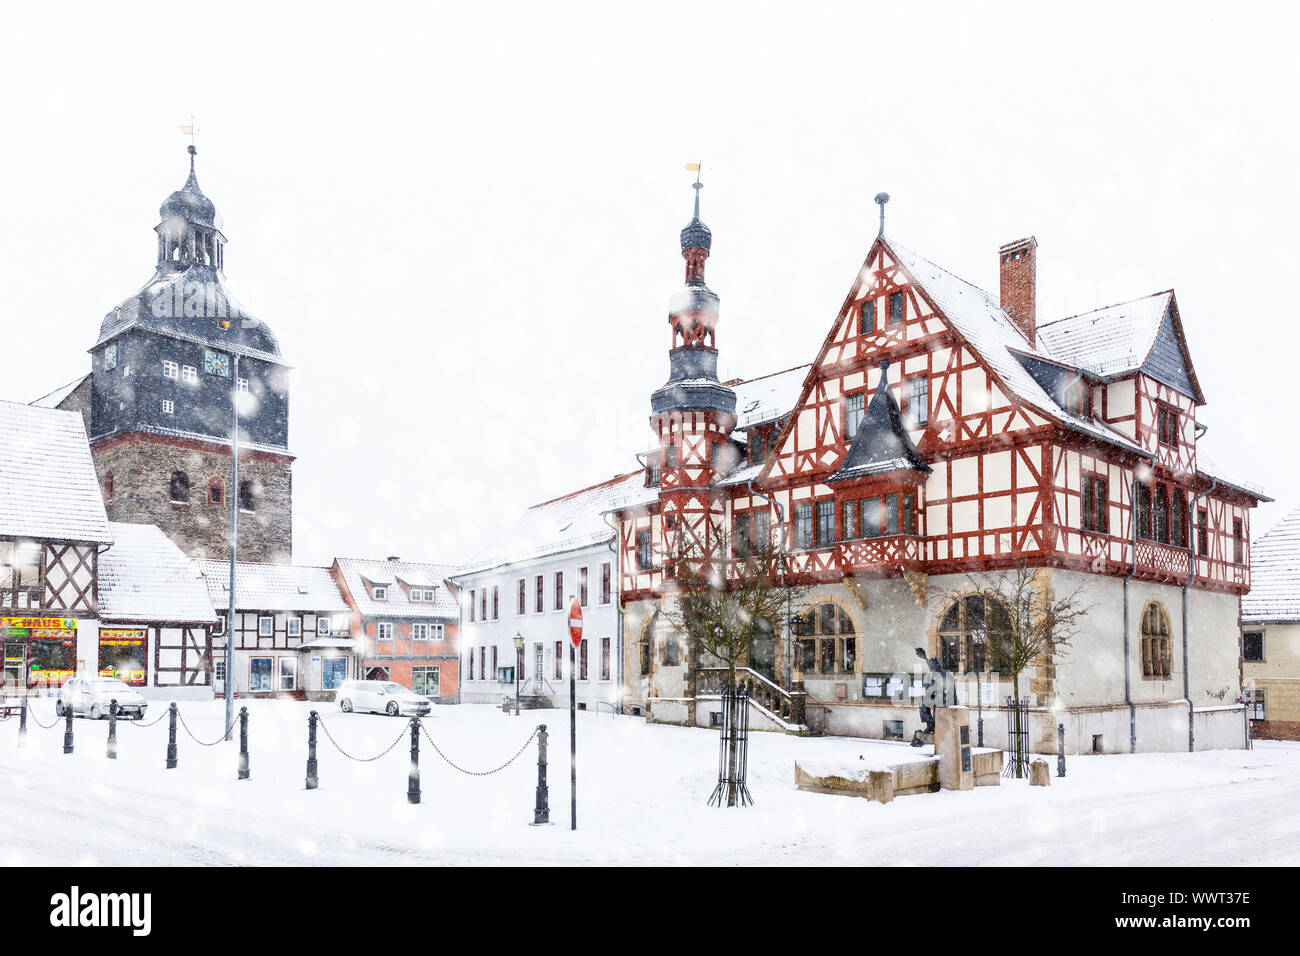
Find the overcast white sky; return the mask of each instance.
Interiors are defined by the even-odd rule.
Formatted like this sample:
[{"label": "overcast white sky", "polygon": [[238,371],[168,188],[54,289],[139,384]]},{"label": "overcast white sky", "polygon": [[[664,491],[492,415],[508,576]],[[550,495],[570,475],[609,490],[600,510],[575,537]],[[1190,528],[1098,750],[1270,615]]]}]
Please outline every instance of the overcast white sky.
[{"label": "overcast white sky", "polygon": [[1295,444],[1297,320],[1289,282],[1296,272],[1300,139],[1293,105],[1300,72],[1294,5],[1049,3],[1009,15],[1005,3],[503,4],[222,4],[7,5],[0,14],[0,312],[5,326],[2,398],[29,401],[85,372],[102,316],[152,275],[158,205],[188,173],[181,125],[197,115],[200,184],[225,218],[227,279],[243,304],[273,328],[291,365],[296,561],[327,562],[335,554],[455,561],[476,550],[524,507],[631,469],[645,440],[650,392],[667,378],[666,298],[683,279],[677,234],[691,214],[688,161],[704,161],[703,217],[715,234],[707,281],[723,298],[718,340],[723,376],[750,377],[812,360],[876,231],[875,192],[889,191],[888,233],[979,286],[997,291],[997,245],[1032,233],[1039,241],[1039,321],[1174,287],[1205,397],[1203,453],[1279,500],[1255,513],[1256,536],[1300,503]]}]

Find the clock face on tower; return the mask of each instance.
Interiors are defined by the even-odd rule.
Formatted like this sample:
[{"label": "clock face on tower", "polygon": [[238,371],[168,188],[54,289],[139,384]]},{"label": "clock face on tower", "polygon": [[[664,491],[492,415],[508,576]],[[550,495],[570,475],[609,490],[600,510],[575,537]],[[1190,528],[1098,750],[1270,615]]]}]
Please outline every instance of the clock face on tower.
[{"label": "clock face on tower", "polygon": [[205,350],[205,372],[224,377],[228,377],[230,373],[230,361],[229,356],[223,353],[211,350]]}]

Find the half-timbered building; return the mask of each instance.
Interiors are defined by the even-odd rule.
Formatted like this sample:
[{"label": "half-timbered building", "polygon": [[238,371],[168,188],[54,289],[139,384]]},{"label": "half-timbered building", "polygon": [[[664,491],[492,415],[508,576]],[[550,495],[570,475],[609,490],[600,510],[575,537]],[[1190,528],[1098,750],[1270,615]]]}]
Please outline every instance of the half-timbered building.
[{"label": "half-timbered building", "polygon": [[349,609],[350,635],[359,647],[361,679],[394,681],[437,703],[459,703],[458,607],[454,587],[447,581],[454,568],[449,565],[404,561],[392,556],[385,560],[336,558],[329,570]]},{"label": "half-timbered building", "polygon": [[212,632],[216,619],[198,568],[157,526],[109,522],[114,544],[101,555],[99,571],[100,622],[96,666],[98,674],[117,677],[133,687],[149,688],[170,699],[212,699]]},{"label": "half-timbered building", "polygon": [[0,402],[0,625],[3,629],[5,693],[53,693],[77,672],[116,675],[148,696],[210,698],[210,632],[214,619],[195,566],[157,527],[108,522],[81,416],[71,411]]},{"label": "half-timbered building", "polygon": [[983,636],[1001,614],[971,593],[1002,570],[1029,567],[1043,596],[1077,594],[1090,610],[1069,650],[1038,659],[1024,678],[1035,718],[1034,746],[1054,751],[1059,721],[1071,752],[1179,749],[1242,744],[1236,629],[1237,599],[1249,589],[1249,512],[1263,494],[1213,471],[1197,455],[1202,395],[1173,291],[1045,323],[1036,315],[1036,240],[1012,242],[999,250],[1001,296],[992,296],[884,235],[883,222],[795,396],[766,434],[742,428],[734,389],[716,377],[719,298],[703,282],[712,236],[697,212],[680,236],[687,283],[670,301],[669,380],[651,396],[651,425],[659,445],[646,477],[658,486],[653,500],[618,508],[628,694],[657,718],[706,724],[706,660],[669,627],[663,611],[673,592],[673,557],[684,535],[727,563],[743,559],[744,549],[769,542],[783,553],[783,581],[802,595],[786,621],[774,622],[770,647],[752,648],[749,674],[762,692],[767,725],[901,739],[919,729],[917,647],[958,675],[960,699],[985,711],[985,737],[995,744],[1006,725],[997,711],[1011,687],[982,654]]},{"label": "half-timbered building", "polygon": [[230,603],[230,567],[228,561],[201,560],[196,562],[201,570],[211,608],[218,615],[214,639],[214,687],[217,694],[224,694],[226,675],[226,641],[232,640],[234,691],[237,696],[284,697],[299,699],[332,699],[334,691],[344,680],[358,676],[360,659],[349,631],[350,610],[328,568],[237,562],[235,570],[235,612],[233,624],[228,623]]}]

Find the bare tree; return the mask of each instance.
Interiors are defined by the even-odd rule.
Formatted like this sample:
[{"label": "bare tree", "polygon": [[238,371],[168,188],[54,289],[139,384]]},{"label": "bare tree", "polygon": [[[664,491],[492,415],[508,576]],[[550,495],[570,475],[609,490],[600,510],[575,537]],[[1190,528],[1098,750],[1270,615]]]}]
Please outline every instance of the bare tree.
[{"label": "bare tree", "polygon": [[[726,694],[737,690],[736,670],[748,664],[755,641],[777,630],[791,596],[782,583],[782,554],[767,541],[745,548],[734,558],[727,557],[725,542],[719,534],[711,536],[715,543],[708,547],[695,534],[678,533],[670,556],[675,600],[663,613],[668,622],[688,638],[693,661],[701,650],[723,663],[727,667]],[[737,742],[733,740],[727,754],[727,806],[737,805]]]},{"label": "bare tree", "polygon": [[[1087,587],[1082,585],[1062,598],[1039,582],[1038,568],[1016,567],[978,579],[968,576],[968,580],[983,601],[982,643],[991,668],[1011,675],[1014,702],[1020,702],[1020,677],[1025,669],[1040,659],[1065,654],[1077,629],[1079,620],[1092,609],[1080,600]],[[1015,742],[1017,777],[1026,758],[1023,751],[1018,706]]]}]

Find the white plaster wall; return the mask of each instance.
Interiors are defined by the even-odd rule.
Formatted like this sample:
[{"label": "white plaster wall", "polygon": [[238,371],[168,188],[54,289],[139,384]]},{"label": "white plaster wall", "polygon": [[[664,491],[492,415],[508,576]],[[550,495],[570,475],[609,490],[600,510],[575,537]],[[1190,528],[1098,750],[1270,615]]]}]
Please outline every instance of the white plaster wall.
[{"label": "white plaster wall", "polygon": [[[588,678],[576,681],[576,700],[595,708],[597,700],[616,704],[620,698],[622,656],[619,649],[618,570],[614,553],[603,543],[559,555],[553,555],[457,578],[463,601],[460,626],[461,696],[467,702],[499,703],[504,695],[514,696],[517,685],[500,683],[494,675],[485,681],[479,674],[478,647],[488,647],[488,667],[491,668],[491,646],[496,646],[498,667],[511,667],[516,660],[515,633],[525,637],[525,682],[522,693],[533,694],[535,687],[535,643],[542,642],[544,689],[558,707],[568,707],[570,678],[568,617],[569,595],[579,595],[578,568],[587,566],[589,602],[583,609],[583,635],[588,643]],[[475,601],[483,588],[489,589],[488,610],[491,614],[491,588],[494,584],[500,589],[499,619],[470,622],[467,605],[470,590],[475,590]],[[601,563],[611,564],[611,598],[609,604],[600,605]],[[610,638],[610,679],[601,680],[601,638]],[[554,610],[554,572],[564,572],[564,596],[561,610]],[[540,573],[544,579],[544,611],[535,612],[535,578]],[[517,614],[517,581],[525,578],[525,615]],[[555,641],[562,641],[562,678],[555,679]],[[471,648],[475,655],[474,680],[468,679],[469,670],[466,659]]]}]

